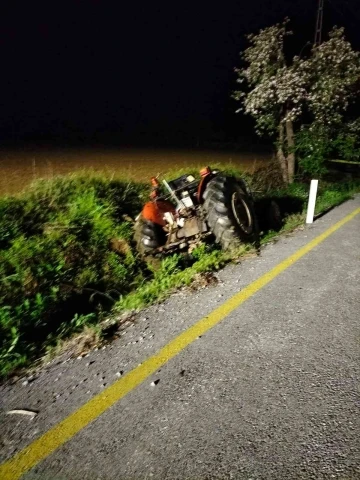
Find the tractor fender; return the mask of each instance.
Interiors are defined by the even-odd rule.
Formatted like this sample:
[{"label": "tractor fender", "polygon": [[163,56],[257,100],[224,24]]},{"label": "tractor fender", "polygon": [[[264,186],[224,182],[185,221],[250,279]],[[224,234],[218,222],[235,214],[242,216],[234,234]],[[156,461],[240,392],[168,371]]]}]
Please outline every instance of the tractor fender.
[{"label": "tractor fender", "polygon": [[202,198],[208,183],[211,180],[214,178],[214,174],[210,173],[202,178],[199,184],[197,191],[197,199],[199,204],[201,204],[203,199],[204,198]]},{"label": "tractor fender", "polygon": [[141,214],[143,219],[150,221],[159,225],[163,227],[167,224],[163,217],[166,212],[170,212],[174,215],[176,214],[176,210],[174,205],[170,202],[163,200],[157,200],[153,201],[147,202],[144,206]]}]

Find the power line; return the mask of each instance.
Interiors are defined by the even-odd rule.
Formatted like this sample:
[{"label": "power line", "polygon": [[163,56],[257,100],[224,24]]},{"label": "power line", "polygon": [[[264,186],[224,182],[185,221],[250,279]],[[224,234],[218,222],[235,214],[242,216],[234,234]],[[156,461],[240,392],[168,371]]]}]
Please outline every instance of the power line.
[{"label": "power line", "polygon": [[322,30],[323,22],[323,18],[324,0],[319,0],[316,23],[314,39],[314,46],[318,46],[321,44]]}]

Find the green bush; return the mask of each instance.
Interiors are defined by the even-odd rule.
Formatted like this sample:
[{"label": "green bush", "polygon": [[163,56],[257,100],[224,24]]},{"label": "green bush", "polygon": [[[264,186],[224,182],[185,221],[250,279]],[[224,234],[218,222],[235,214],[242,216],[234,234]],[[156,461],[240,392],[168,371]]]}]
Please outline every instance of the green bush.
[{"label": "green bush", "polygon": [[341,132],[332,140],[332,149],[334,158],[338,158],[347,161],[360,161],[360,155],[359,134],[357,133],[345,132]]},{"label": "green bush", "polygon": [[336,128],[331,129],[326,127],[313,125],[309,127],[305,126],[300,130],[296,136],[296,147],[295,151],[298,159],[300,175],[306,176],[319,177],[323,176],[327,171],[325,164],[326,160],[333,159],[341,159],[347,161],[359,161],[360,155],[359,133],[360,129],[359,122],[350,122]]},{"label": "green bush", "polygon": [[122,215],[135,216],[141,208],[145,189],[142,184],[131,184],[120,181],[107,181],[106,179],[80,176],[39,182],[19,198],[0,198],[1,227],[0,232],[0,369],[2,374],[29,358],[42,352],[50,342],[74,328],[72,321],[74,315],[88,314],[107,299],[106,307],[135,287],[134,283],[144,279],[150,272],[130,248],[120,251],[114,251],[109,247],[112,238],[125,240],[125,246],[132,236],[132,224],[123,220]]},{"label": "green bush", "polygon": [[26,203],[24,200],[15,198],[0,198],[0,250],[8,247],[12,240],[21,234],[23,230],[22,220],[25,214],[25,207]]},{"label": "green bush", "polygon": [[299,169],[300,175],[320,177],[328,171],[325,166],[325,162],[328,158],[331,151],[331,139],[330,132],[328,129],[321,127],[316,128],[312,126],[309,128],[305,127],[300,130],[296,136],[296,145],[295,152],[298,159]]}]

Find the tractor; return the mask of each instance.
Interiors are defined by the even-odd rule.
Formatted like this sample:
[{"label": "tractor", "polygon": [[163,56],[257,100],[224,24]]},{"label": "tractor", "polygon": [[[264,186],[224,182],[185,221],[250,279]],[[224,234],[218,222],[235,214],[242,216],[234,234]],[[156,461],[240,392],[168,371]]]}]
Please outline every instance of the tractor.
[{"label": "tractor", "polygon": [[152,177],[150,199],[143,207],[141,212],[136,219],[134,227],[134,239],[138,252],[143,256],[152,256],[179,251],[190,251],[201,241],[207,237],[211,237],[225,250],[237,248],[242,242],[256,242],[258,235],[258,228],[252,196],[244,180],[223,173],[207,167],[200,170],[198,179],[188,173],[170,181],[163,180],[161,185],[157,177]]}]

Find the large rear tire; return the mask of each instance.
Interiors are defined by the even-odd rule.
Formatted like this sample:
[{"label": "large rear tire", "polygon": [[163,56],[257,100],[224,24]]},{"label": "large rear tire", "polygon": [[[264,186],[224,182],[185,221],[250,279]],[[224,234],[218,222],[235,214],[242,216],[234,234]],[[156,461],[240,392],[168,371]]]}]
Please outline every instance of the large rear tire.
[{"label": "large rear tire", "polygon": [[206,220],[209,227],[215,237],[217,243],[220,243],[224,250],[234,249],[239,246],[242,242],[249,243],[258,241],[258,226],[252,199],[247,191],[244,183],[233,177],[219,175],[209,182],[205,190],[203,197],[203,208]]},{"label": "large rear tire", "polygon": [[141,216],[135,223],[134,230],[134,239],[136,246],[138,252],[143,256],[153,255],[155,253],[156,249],[164,245],[166,241],[166,235],[164,231],[160,225],[151,221],[143,219]]}]

